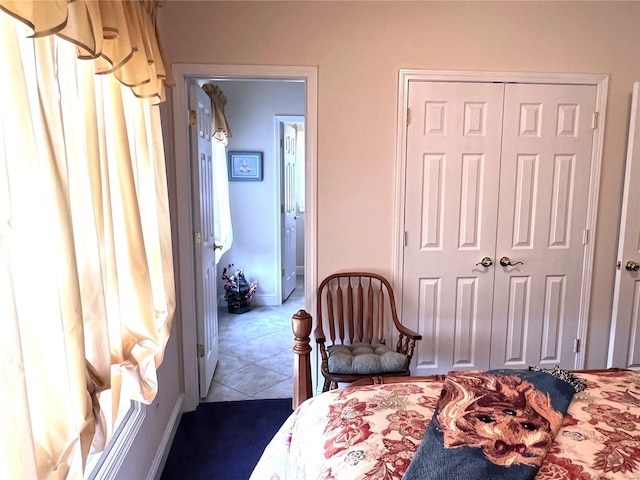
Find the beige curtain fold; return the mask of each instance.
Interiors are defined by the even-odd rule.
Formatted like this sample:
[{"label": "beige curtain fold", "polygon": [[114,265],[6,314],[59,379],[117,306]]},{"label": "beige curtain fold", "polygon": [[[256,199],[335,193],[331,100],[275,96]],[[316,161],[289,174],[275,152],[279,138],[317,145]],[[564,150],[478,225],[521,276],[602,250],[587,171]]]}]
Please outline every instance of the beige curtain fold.
[{"label": "beige curtain fold", "polygon": [[31,37],[38,38],[54,34],[76,45],[78,58],[93,60],[95,73],[112,73],[120,82],[130,87],[136,96],[150,99],[154,105],[165,100],[165,87],[174,85],[173,77],[167,67],[157,33],[156,22],[158,2],[150,0],[0,0],[0,8],[29,27]]},{"label": "beige curtain fold", "polygon": [[[78,44],[62,40],[64,34],[29,37],[25,26],[0,12],[0,109],[0,319],[0,478],[59,479],[82,478],[85,461],[90,451],[100,451],[110,439],[120,406],[133,399],[150,404],[157,392],[157,372],[169,334],[175,305],[169,208],[159,110],[152,97],[142,99],[113,75],[95,75],[94,63],[78,60]],[[68,24],[76,16],[65,2],[9,2],[1,0],[3,10],[18,6],[11,16],[30,14],[32,31],[88,31]],[[95,16],[97,2],[86,1],[82,15]],[[48,7],[46,15],[39,9],[43,3]]]},{"label": "beige curtain fold", "polygon": [[207,83],[202,86],[203,89],[211,99],[212,112],[212,116],[211,120],[212,124],[212,138],[213,138],[224,145],[228,145],[228,138],[232,137],[232,133],[228,123],[224,112],[227,100],[222,90],[216,85]]},{"label": "beige curtain fold", "polygon": [[231,247],[233,243],[233,229],[231,218],[226,146],[232,134],[224,112],[227,100],[221,88],[216,85],[208,83],[203,85],[202,88],[211,100],[211,128],[213,143],[214,180],[215,184],[214,193],[215,197],[214,206],[214,229],[215,243],[219,248],[215,248],[215,260],[218,264],[222,257]]}]

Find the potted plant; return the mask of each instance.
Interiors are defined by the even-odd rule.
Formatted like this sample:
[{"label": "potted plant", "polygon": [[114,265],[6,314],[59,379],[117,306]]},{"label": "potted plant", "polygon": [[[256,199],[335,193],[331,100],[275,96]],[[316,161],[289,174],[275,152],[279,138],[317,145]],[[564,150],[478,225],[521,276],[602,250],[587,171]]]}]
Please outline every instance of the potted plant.
[{"label": "potted plant", "polygon": [[250,301],[257,288],[258,283],[254,279],[250,284],[246,279],[242,269],[237,269],[234,273],[230,273],[234,264],[230,264],[224,268],[221,277],[225,282],[224,286],[225,292],[225,299],[228,305],[228,313],[244,313],[250,310]]}]

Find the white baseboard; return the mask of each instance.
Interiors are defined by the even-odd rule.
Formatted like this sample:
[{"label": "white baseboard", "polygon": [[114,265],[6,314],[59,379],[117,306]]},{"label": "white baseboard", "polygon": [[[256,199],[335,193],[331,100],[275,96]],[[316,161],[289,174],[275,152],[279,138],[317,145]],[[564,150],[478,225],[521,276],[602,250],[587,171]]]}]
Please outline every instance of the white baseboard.
[{"label": "white baseboard", "polygon": [[155,456],[148,475],[147,480],[159,480],[161,476],[167,458],[175,435],[180,422],[185,395],[181,393],[176,401],[175,405]]},{"label": "white baseboard", "polygon": [[[251,301],[251,306],[278,306],[282,304],[282,303],[276,295],[265,295],[255,294]],[[218,307],[227,307],[227,302],[223,296],[219,296],[218,301]]]},{"label": "white baseboard", "polygon": [[278,306],[282,304],[281,299],[277,295],[273,294],[267,295],[263,295],[255,294],[252,300],[252,305],[259,306]]}]

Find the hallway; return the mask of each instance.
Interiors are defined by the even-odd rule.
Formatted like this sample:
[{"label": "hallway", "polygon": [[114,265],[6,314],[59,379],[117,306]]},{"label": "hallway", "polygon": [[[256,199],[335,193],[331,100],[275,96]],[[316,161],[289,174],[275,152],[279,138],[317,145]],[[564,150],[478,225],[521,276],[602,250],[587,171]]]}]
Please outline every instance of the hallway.
[{"label": "hallway", "polygon": [[216,402],[257,399],[291,398],[293,389],[292,377],[293,367],[293,335],[291,327],[291,316],[299,309],[304,308],[304,276],[298,276],[295,290],[281,306],[256,306],[250,311],[243,314],[228,314],[226,307],[220,307],[218,316],[220,357],[208,395],[201,402]]}]

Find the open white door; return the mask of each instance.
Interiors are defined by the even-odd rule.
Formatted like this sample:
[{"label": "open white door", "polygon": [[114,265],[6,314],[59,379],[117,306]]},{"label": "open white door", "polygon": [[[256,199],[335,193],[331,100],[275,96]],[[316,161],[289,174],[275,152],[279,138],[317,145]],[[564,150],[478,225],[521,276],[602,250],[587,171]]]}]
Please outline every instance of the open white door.
[{"label": "open white door", "polygon": [[283,123],[281,147],[282,157],[282,205],[281,209],[282,215],[282,284],[282,301],[286,300],[296,287],[296,224],[297,218],[296,211],[296,130],[294,126],[288,123]]},{"label": "open white door", "polygon": [[206,396],[212,380],[219,356],[218,343],[217,294],[217,272],[215,258],[213,171],[211,132],[211,103],[209,97],[195,82],[190,81],[188,86],[190,121],[189,133],[192,177],[194,246],[196,315],[199,375],[199,390],[201,399]]},{"label": "open white door", "polygon": [[638,271],[640,262],[640,188],[640,121],[640,83],[636,82],[633,89],[632,103],[628,143],[623,201],[620,224],[618,259],[618,269],[616,273],[610,342],[609,346],[608,367],[640,368],[640,272]]}]

